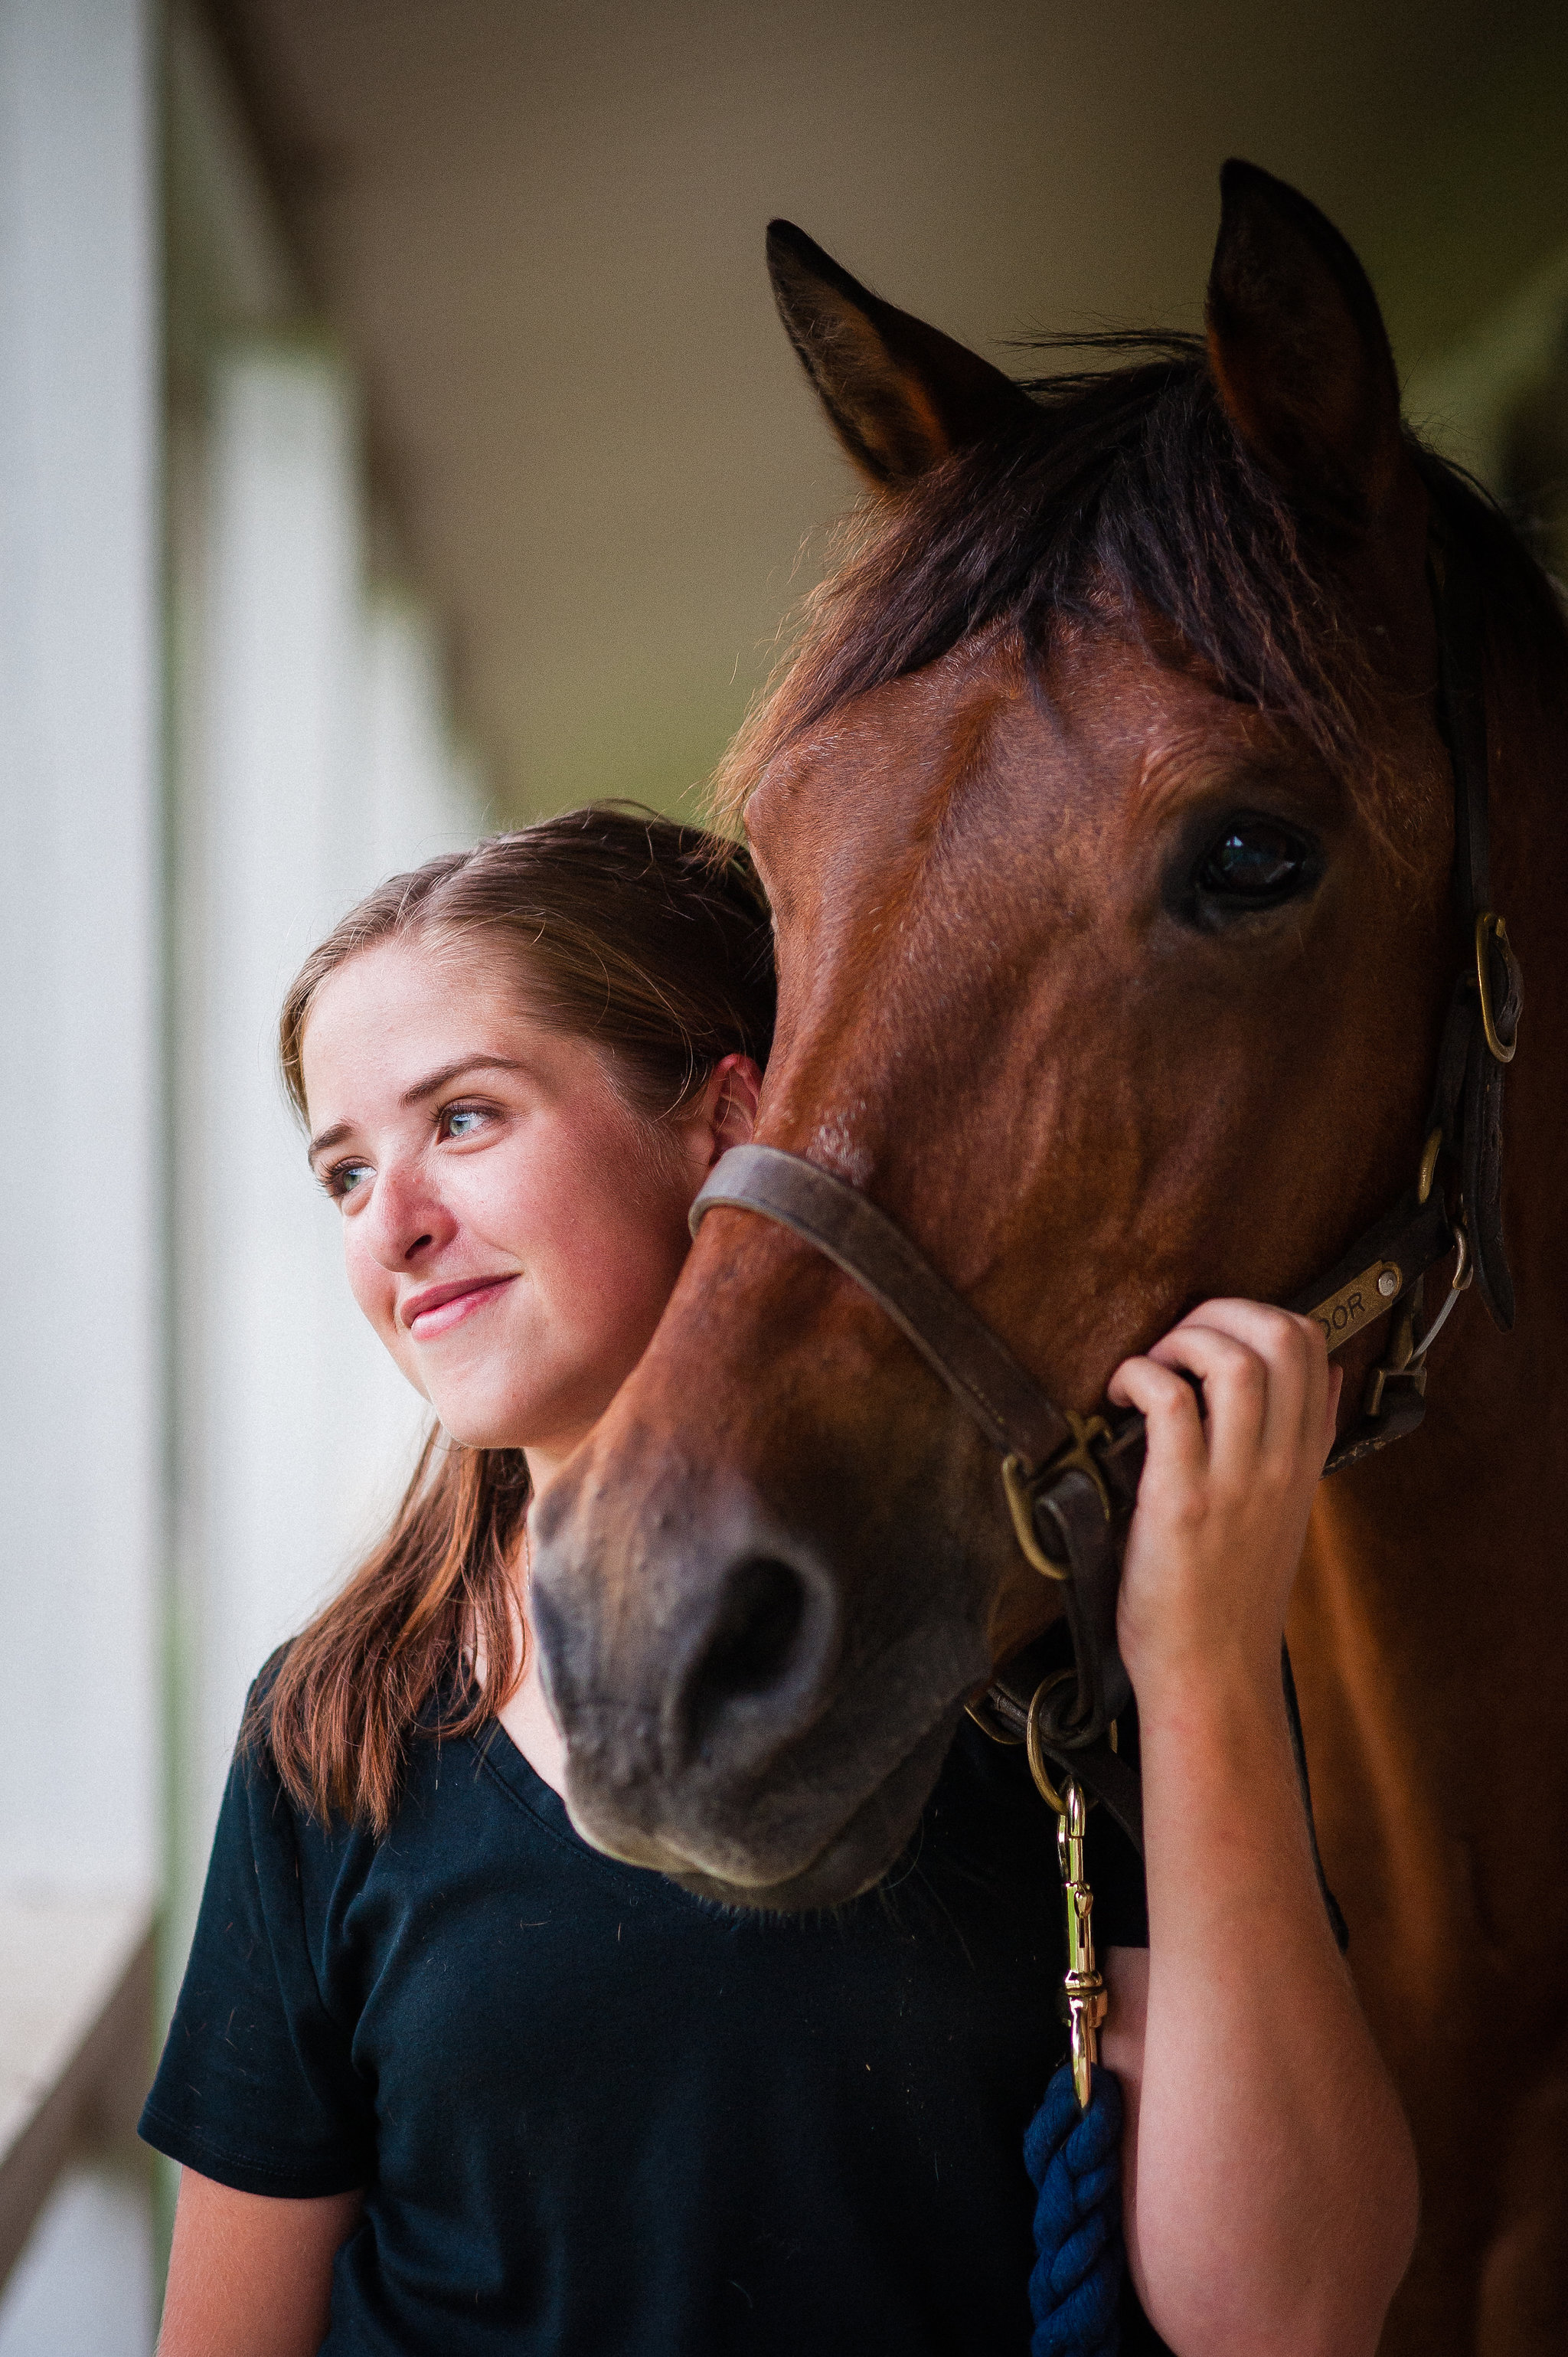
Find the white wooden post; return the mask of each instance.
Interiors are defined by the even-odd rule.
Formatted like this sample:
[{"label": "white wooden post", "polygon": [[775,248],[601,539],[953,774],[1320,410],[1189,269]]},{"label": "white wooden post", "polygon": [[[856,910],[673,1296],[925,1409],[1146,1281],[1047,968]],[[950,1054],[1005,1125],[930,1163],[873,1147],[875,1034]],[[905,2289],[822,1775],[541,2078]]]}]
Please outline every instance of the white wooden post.
[{"label": "white wooden post", "polygon": [[[0,2035],[11,2070],[69,2033],[68,2012],[96,1974],[113,1979],[136,1943],[159,1866],[158,1621],[163,1542],[162,818],[158,758],[159,381],[154,81],[147,14],[140,0],[0,0],[0,1219],[8,1240],[5,1349],[0,1353],[0,1916],[9,1964],[0,1989]],[[104,2175],[67,2183],[0,2311],[4,2357],[66,2357],[80,2345],[109,2357],[144,2357],[151,2338],[150,2249],[145,2184]],[[34,2195],[22,2179],[53,2131],[29,2088],[5,2078],[5,2214],[23,2223]],[[71,2248],[71,2224],[89,2212],[104,2228]]]},{"label": "white wooden post", "polygon": [[416,609],[366,601],[361,577],[360,463],[351,380],[327,350],[260,338],[236,346],[216,369],[207,457],[206,587],[192,689],[200,705],[181,794],[174,1178],[179,1271],[177,1402],[180,1588],[191,1679],[182,1707],[188,1770],[181,1777],[177,1927],[188,1925],[247,1686],[266,1657],[332,1590],[389,1510],[424,1427],[424,1412],[351,1303],[341,1270],[338,1216],[310,1178],[276,1071],[276,1018],[297,964],[339,914],[384,874],[472,838],[476,815],[454,780],[434,651]]}]

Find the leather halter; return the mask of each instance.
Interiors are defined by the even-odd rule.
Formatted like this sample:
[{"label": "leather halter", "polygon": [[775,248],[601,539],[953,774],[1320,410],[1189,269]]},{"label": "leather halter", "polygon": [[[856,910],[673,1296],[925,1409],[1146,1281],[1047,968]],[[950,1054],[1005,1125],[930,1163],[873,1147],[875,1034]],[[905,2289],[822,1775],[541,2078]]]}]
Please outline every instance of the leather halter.
[{"label": "leather halter", "polygon": [[[1133,1696],[1115,1636],[1121,1559],[1145,1453],[1144,1419],[1136,1412],[1085,1418],[1055,1404],[989,1326],[948,1286],[898,1227],[852,1185],[803,1157],[757,1143],[725,1153],[691,1206],[692,1232],[716,1205],[752,1211],[792,1231],[849,1275],[904,1332],[1002,1456],[1004,1485],[1019,1544],[1029,1562],[1061,1586],[1074,1661],[1066,1675],[1042,1682],[1036,1658],[1023,1681],[1004,1667],[972,1714],[1003,1740],[1030,1739],[1109,1807],[1142,1847],[1137,1770],[1114,1751],[1114,1723]],[[1388,1311],[1396,1312],[1386,1351],[1369,1377],[1360,1414],[1331,1450],[1326,1474],[1355,1462],[1416,1428],[1423,1416],[1427,1350],[1473,1274],[1495,1323],[1510,1329],[1515,1306],[1502,1230],[1500,1115],[1504,1073],[1515,1052],[1523,983],[1502,921],[1489,908],[1487,721],[1481,673],[1479,599],[1468,570],[1447,566],[1435,541],[1429,573],[1437,626],[1440,725],[1452,759],[1455,799],[1454,883],[1457,912],[1473,956],[1455,985],[1441,1045],[1425,1148],[1414,1181],[1317,1281],[1283,1306],[1316,1318],[1332,1351]],[[1430,1321],[1423,1316],[1423,1275],[1455,1247],[1459,1254],[1446,1299]],[[1445,1156],[1458,1177],[1457,1204],[1451,1212],[1435,1171]]]}]

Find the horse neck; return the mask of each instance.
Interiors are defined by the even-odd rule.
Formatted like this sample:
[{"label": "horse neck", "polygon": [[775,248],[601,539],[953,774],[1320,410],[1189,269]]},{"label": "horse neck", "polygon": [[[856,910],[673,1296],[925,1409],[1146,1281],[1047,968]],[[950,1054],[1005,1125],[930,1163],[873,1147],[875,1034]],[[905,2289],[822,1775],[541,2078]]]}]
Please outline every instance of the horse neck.
[{"label": "horse neck", "polygon": [[1563,1086],[1563,1040],[1568,1034],[1568,802],[1563,791],[1563,748],[1568,741],[1568,638],[1564,635],[1552,673],[1545,681],[1503,678],[1488,684],[1495,703],[1490,816],[1493,905],[1505,919],[1524,971],[1526,1012],[1520,1026],[1518,1055],[1507,1076],[1503,1118],[1505,1229],[1519,1296],[1515,1329],[1487,1347],[1475,1332],[1455,1370],[1455,1391],[1472,1416],[1492,1417],[1488,1401],[1508,1405],[1507,1455],[1541,1448],[1543,1416],[1559,1426],[1568,1379],[1561,1344],[1568,1299],[1568,1229],[1557,1203],[1557,1178],[1568,1166],[1568,1094]]},{"label": "horse neck", "polygon": [[1568,1484],[1568,1225],[1558,1207],[1559,1175],[1568,1169],[1568,1099],[1561,1043],[1568,1032],[1568,801],[1561,788],[1562,745],[1568,743],[1568,646],[1561,682],[1488,684],[1494,747],[1490,799],[1493,905],[1504,917],[1525,973],[1525,1006],[1517,1057],[1507,1076],[1503,1118],[1505,1230],[1519,1305],[1512,1332],[1498,1332],[1474,1288],[1432,1355],[1426,1424],[1417,1440],[1391,1449],[1324,1499],[1326,1523],[1350,1544],[1359,1566],[1377,1562],[1394,1605],[1431,1625],[1446,1620],[1452,1640],[1483,1610],[1494,1627],[1518,1634],[1513,1605],[1537,1594],[1558,1627],[1568,1621],[1568,1585],[1550,1571],[1560,1501]]}]

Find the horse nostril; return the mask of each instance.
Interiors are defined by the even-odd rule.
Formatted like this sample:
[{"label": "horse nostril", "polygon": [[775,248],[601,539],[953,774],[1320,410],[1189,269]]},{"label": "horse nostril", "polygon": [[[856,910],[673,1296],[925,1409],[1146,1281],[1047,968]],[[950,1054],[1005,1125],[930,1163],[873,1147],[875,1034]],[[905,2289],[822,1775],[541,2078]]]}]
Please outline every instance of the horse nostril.
[{"label": "horse nostril", "polygon": [[691,1676],[685,1698],[686,1730],[693,1750],[703,1749],[736,1701],[764,1698],[784,1684],[795,1655],[808,1605],[804,1583],[793,1566],[771,1557],[751,1557],[737,1565],[728,1577],[723,1600],[706,1646]]}]

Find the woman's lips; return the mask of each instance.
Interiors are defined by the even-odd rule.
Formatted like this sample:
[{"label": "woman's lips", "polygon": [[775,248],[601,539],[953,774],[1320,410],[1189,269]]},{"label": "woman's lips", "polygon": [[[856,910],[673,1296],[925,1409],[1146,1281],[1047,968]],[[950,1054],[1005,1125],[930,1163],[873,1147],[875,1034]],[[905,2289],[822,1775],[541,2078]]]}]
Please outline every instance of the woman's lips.
[{"label": "woman's lips", "polygon": [[425,1343],[439,1338],[495,1298],[513,1279],[510,1274],[470,1281],[452,1286],[438,1286],[414,1297],[403,1311],[403,1323],[413,1340]]}]

